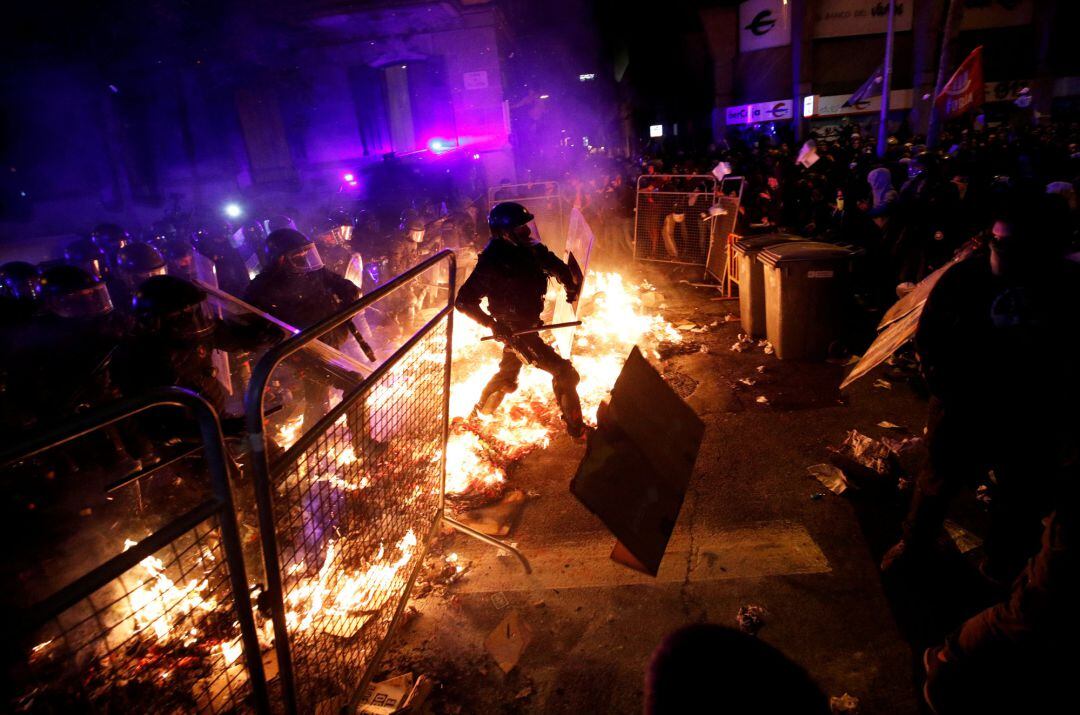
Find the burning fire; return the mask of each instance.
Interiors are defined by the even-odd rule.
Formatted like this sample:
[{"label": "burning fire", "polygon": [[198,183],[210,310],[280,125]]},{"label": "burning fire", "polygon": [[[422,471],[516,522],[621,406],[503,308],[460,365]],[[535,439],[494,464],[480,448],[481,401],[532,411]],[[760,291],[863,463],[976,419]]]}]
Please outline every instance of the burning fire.
[{"label": "burning fire", "polygon": [[[292,630],[307,631],[313,628],[339,635],[349,635],[359,629],[367,619],[381,608],[393,593],[392,587],[399,571],[407,565],[414,555],[418,542],[416,534],[410,529],[396,545],[397,558],[387,562],[385,546],[380,545],[378,553],[365,570],[351,569],[341,562],[342,550],[338,541],[331,540],[328,544],[325,558],[315,577],[306,579],[288,591],[286,620]],[[301,571],[305,567],[301,562],[293,571]]]},{"label": "burning fire", "polygon": [[[455,421],[447,448],[446,492],[451,495],[497,490],[506,479],[505,467],[534,449],[546,447],[553,436],[565,429],[552,394],[550,375],[525,365],[520,373],[518,390],[506,398],[494,415],[468,418],[487,381],[497,371],[502,345],[479,340],[488,331],[459,313],[454,320],[452,388],[450,398],[450,418]],[[596,410],[613,386],[632,347],[637,345],[647,352],[662,342],[681,342],[680,333],[659,314],[650,314],[643,296],[653,293],[654,287],[646,281],[632,285],[616,272],[598,272],[589,274],[578,313],[584,324],[576,329],[572,361],[581,378],[578,389],[586,421],[595,423]]]}]

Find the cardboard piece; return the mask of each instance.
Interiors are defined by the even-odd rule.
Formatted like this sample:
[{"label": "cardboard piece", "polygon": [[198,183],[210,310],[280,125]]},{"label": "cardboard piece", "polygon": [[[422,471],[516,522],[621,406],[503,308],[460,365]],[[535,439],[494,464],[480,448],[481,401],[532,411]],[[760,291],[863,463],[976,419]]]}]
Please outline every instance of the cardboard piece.
[{"label": "cardboard piece", "polygon": [[457,518],[466,525],[487,535],[502,537],[509,535],[512,527],[519,517],[524,507],[526,500],[524,492],[520,490],[511,490],[505,494],[501,500],[495,504],[470,510],[461,514]]},{"label": "cardboard piece", "polygon": [[377,683],[373,683],[368,686],[361,698],[356,711],[357,715],[390,715],[398,711],[406,700],[414,685],[414,677],[412,673],[408,673]]},{"label": "cardboard piece", "polygon": [[509,673],[518,663],[522,654],[532,638],[531,628],[524,621],[517,610],[510,612],[486,638],[484,644],[486,649],[504,673]]},{"label": "cardboard piece", "polygon": [[839,387],[841,391],[883,363],[904,344],[915,335],[924,304],[919,304],[916,308],[880,332],[877,337]]},{"label": "cardboard piece", "polygon": [[597,429],[589,437],[585,455],[571,484],[571,492],[608,527],[625,548],[650,575],[656,575],[678,516],[703,436],[705,424],[671,388],[635,347],[631,352],[612,391],[610,403],[598,413]]}]

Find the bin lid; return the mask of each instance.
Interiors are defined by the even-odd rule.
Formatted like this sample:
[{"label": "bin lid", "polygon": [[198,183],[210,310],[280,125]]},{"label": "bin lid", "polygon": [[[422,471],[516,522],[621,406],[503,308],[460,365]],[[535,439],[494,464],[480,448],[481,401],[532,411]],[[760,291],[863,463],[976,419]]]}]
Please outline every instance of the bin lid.
[{"label": "bin lid", "polygon": [[778,244],[764,249],[760,252],[758,260],[767,265],[775,266],[781,263],[787,263],[811,261],[843,261],[851,258],[852,253],[849,249],[829,243],[812,241],[795,241]]},{"label": "bin lid", "polygon": [[796,241],[806,241],[802,237],[792,235],[779,233],[770,233],[761,235],[743,238],[733,244],[734,251],[744,254],[756,253],[769,246],[781,243]]}]

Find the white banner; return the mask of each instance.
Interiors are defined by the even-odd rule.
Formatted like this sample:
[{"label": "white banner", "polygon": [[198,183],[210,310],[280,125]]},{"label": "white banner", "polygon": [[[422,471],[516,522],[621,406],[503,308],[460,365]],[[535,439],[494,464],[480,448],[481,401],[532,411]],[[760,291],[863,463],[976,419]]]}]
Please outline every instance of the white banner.
[{"label": "white banner", "polygon": [[[813,26],[813,37],[818,38],[859,35],[882,34],[887,32],[888,12],[889,3],[885,0],[819,0],[814,9]],[[906,31],[912,29],[912,0],[896,0],[895,20],[894,27],[895,31]]]},{"label": "white banner", "polygon": [[790,5],[782,0],[747,0],[739,5],[739,52],[745,52],[789,45],[791,40]]},{"label": "white banner", "polygon": [[983,29],[1016,26],[1029,24],[1033,21],[1034,13],[1034,4],[1032,0],[965,0],[965,6],[961,24],[961,30]]},{"label": "white banner", "polygon": [[[814,95],[813,117],[823,117],[873,113],[879,113],[881,106],[881,95],[865,99],[850,107],[844,107],[843,104],[850,98],[850,94],[823,96]],[[902,90],[891,90],[890,95],[890,110],[910,109],[913,105],[913,90],[909,89]]]},{"label": "white banner", "polygon": [[726,125],[748,124],[771,121],[790,120],[793,116],[794,104],[792,99],[733,106],[726,108]]}]

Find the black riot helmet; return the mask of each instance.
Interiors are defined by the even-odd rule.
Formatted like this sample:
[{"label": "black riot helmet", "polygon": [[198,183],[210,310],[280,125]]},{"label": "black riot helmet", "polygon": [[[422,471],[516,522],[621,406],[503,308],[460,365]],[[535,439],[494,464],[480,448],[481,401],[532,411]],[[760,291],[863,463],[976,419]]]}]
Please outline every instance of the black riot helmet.
[{"label": "black riot helmet", "polygon": [[336,211],[331,213],[324,223],[319,233],[319,239],[321,244],[345,247],[351,241],[355,220],[344,211]]},{"label": "black riot helmet", "polygon": [[309,273],[321,269],[324,265],[316,245],[311,239],[295,229],[284,228],[273,231],[267,238],[267,252],[269,260],[269,264],[277,266],[292,274],[300,274]]},{"label": "black riot helmet", "polygon": [[419,214],[415,209],[409,209],[402,213],[399,228],[407,239],[418,244],[424,242],[426,226]]},{"label": "black riot helmet", "polygon": [[91,239],[102,248],[108,252],[114,252],[131,242],[131,238],[127,231],[117,224],[111,223],[102,223],[94,227],[91,232]]},{"label": "black riot helmet", "polygon": [[213,324],[205,303],[207,293],[189,281],[170,275],[151,276],[137,287],[133,300],[133,312],[140,330],[149,334],[188,339],[202,337],[212,331]]},{"label": "black riot helmet", "polygon": [[45,270],[41,277],[42,294],[47,310],[57,316],[64,318],[84,318],[100,316],[110,313],[114,307],[106,286],[101,280],[79,267],[68,265],[59,265]]},{"label": "black riot helmet", "polygon": [[528,225],[535,217],[525,206],[515,202],[502,202],[493,207],[490,211],[488,217],[489,228],[495,237],[504,237],[519,243],[529,242],[529,233],[516,230]]},{"label": "black riot helmet", "polygon": [[119,276],[129,287],[133,288],[152,276],[163,275],[167,272],[165,259],[157,249],[145,243],[131,243],[117,251],[116,262],[116,269]]},{"label": "black riot helmet", "polygon": [[188,241],[176,238],[162,244],[160,251],[166,263],[167,273],[173,275],[190,280],[195,277],[194,254],[194,249]]},{"label": "black riot helmet", "polygon": [[41,294],[41,281],[37,268],[32,264],[22,261],[13,261],[0,265],[0,297],[11,300],[23,305],[32,306],[40,300]]},{"label": "black riot helmet", "polygon": [[108,263],[106,251],[90,238],[81,238],[67,245],[64,249],[64,260],[67,264],[78,267],[100,280],[108,276]]}]

